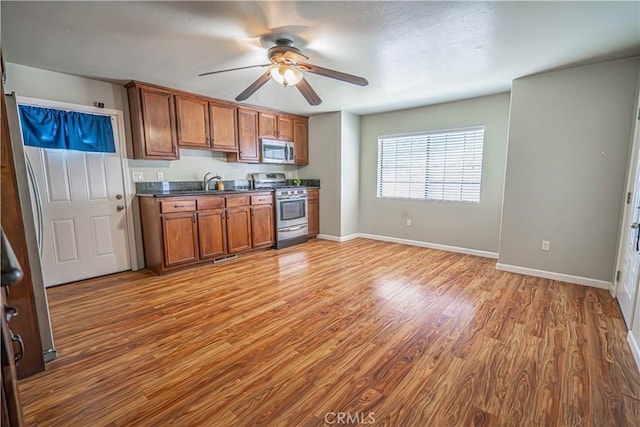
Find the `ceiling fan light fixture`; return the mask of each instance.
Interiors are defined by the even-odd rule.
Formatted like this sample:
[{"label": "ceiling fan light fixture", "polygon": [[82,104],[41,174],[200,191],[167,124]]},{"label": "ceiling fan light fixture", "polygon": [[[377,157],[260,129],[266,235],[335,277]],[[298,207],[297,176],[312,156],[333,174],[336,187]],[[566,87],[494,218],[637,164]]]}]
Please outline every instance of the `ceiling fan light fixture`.
[{"label": "ceiling fan light fixture", "polygon": [[278,64],[271,66],[270,71],[271,77],[276,81],[285,87],[295,85],[301,81],[304,76],[302,71],[294,66],[285,64]]}]

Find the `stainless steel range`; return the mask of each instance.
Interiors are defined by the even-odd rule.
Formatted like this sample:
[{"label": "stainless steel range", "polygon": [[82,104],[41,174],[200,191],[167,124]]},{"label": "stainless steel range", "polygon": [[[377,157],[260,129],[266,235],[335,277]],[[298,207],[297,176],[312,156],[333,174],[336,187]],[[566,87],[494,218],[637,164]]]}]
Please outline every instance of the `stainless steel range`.
[{"label": "stainless steel range", "polygon": [[275,189],[276,217],[276,248],[280,249],[308,241],[307,190],[305,187],[287,185],[286,175],[283,173],[258,173],[253,175],[254,189]]}]

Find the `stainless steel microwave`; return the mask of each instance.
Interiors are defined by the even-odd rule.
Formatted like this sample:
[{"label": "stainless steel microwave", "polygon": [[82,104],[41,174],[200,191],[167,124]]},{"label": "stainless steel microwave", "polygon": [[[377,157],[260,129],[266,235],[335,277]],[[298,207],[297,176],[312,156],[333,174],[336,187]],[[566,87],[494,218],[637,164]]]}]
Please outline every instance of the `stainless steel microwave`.
[{"label": "stainless steel microwave", "polygon": [[287,164],[294,164],[295,161],[294,156],[294,146],[293,142],[287,141],[282,141],[264,138],[261,138],[261,162],[264,163]]}]

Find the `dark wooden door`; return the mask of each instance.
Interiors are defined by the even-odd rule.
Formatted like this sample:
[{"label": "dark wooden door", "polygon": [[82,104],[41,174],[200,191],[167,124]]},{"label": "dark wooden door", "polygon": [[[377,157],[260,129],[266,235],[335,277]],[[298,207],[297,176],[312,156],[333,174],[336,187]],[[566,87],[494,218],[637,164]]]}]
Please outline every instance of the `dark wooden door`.
[{"label": "dark wooden door", "polygon": [[165,265],[166,267],[198,260],[199,255],[198,244],[198,235],[196,217],[196,212],[188,212],[184,213],[167,214],[162,216],[162,225]]},{"label": "dark wooden door", "polygon": [[263,112],[259,112],[259,135],[260,137],[276,139],[277,137],[277,117],[275,114]]},{"label": "dark wooden door", "polygon": [[252,241],[253,248],[271,247],[274,243],[274,220],[273,205],[267,205],[251,206],[251,219]]},{"label": "dark wooden door", "polygon": [[172,93],[156,89],[143,87],[139,89],[142,102],[143,122],[145,150],[147,156],[154,156],[166,158],[177,158],[177,135],[175,117],[174,97]]},{"label": "dark wooden door", "polygon": [[236,108],[231,106],[213,103],[209,103],[209,107],[211,132],[211,147],[214,151],[237,152],[238,148],[237,128],[236,117]]},{"label": "dark wooden door", "polygon": [[249,162],[259,162],[259,151],[258,128],[258,113],[253,110],[249,110],[240,108],[238,111],[239,146],[239,157],[240,161]]},{"label": "dark wooden door", "polygon": [[251,249],[251,224],[250,209],[247,205],[246,207],[228,208],[227,211],[227,241],[229,253],[235,253],[245,251]]},{"label": "dark wooden door", "polygon": [[277,135],[278,139],[288,141],[293,141],[293,122],[291,117],[285,116],[278,116],[277,121]]},{"label": "dark wooden door", "polygon": [[308,148],[308,126],[307,121],[297,120],[297,119],[293,121],[293,130],[294,152],[295,164],[300,165],[306,165],[309,163]]},{"label": "dark wooden door", "polygon": [[316,237],[319,233],[319,189],[308,189],[308,237]]},{"label": "dark wooden door", "polygon": [[204,149],[208,149],[210,140],[209,131],[209,118],[208,101],[198,98],[179,95],[176,98],[177,133],[179,145],[192,148]]},{"label": "dark wooden door", "polygon": [[198,231],[200,255],[200,259],[213,258],[223,256],[227,253],[226,230],[226,211],[223,209],[206,210],[198,212]]}]

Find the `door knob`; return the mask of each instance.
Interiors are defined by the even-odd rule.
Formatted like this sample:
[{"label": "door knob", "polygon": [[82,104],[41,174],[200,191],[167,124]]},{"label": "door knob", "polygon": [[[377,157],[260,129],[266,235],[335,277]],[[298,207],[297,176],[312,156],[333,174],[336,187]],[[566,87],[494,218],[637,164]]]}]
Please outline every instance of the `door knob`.
[{"label": "door knob", "polygon": [[636,229],[640,228],[640,223],[632,223],[631,226],[632,229]]},{"label": "door knob", "polygon": [[116,208],[117,211],[119,212],[125,209],[126,208],[122,205],[118,205]]},{"label": "door knob", "polygon": [[123,195],[119,194],[118,194],[115,196],[117,200],[121,200],[123,197]]}]

